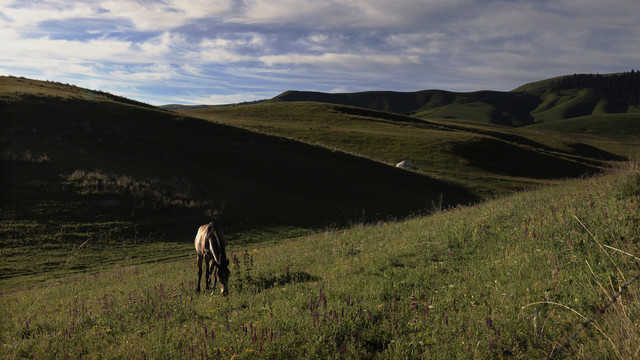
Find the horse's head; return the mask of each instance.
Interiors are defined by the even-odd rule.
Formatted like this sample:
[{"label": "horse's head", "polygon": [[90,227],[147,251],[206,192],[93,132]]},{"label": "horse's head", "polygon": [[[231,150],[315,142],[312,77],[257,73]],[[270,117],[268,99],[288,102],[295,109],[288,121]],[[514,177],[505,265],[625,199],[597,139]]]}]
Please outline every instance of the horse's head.
[{"label": "horse's head", "polygon": [[228,293],[228,280],[230,273],[229,268],[228,270],[229,261],[228,259],[224,259],[220,265],[216,267],[216,271],[215,275],[218,281],[220,282],[221,286],[221,291],[223,295],[227,295]]}]

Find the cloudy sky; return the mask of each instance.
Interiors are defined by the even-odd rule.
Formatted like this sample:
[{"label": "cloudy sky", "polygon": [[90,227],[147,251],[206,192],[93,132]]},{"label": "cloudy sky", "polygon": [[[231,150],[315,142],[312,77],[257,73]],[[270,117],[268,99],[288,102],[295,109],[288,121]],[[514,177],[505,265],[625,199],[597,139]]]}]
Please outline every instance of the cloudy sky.
[{"label": "cloudy sky", "polygon": [[470,91],[485,89],[510,90],[525,83],[565,74],[622,72],[640,68],[640,0],[261,0],[0,0],[0,74],[56,81],[109,92],[156,105],[169,103],[204,104],[232,103],[270,98],[288,89],[333,92],[350,92],[372,90],[413,91],[427,89]]}]

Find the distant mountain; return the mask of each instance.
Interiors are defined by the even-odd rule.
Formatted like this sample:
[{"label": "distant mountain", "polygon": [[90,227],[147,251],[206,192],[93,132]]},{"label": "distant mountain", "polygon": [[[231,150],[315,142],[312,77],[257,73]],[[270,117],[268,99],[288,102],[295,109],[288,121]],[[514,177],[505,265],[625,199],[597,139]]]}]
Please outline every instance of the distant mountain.
[{"label": "distant mountain", "polygon": [[469,93],[459,93],[440,90],[425,90],[416,92],[402,92],[380,91],[339,94],[332,94],[312,92],[288,91],[272,99],[273,102],[290,101],[311,101],[347,105],[400,114],[427,118],[431,117],[442,118],[461,118],[512,126],[519,126],[533,123],[533,117],[528,113],[538,105],[539,101],[537,97],[524,93],[520,93],[489,91],[481,91]]},{"label": "distant mountain", "polygon": [[[347,105],[423,118],[461,119],[517,127],[588,116],[600,116],[606,114],[620,114],[619,118],[631,118],[640,120],[640,73],[635,71],[622,73],[602,75],[585,74],[564,76],[526,84],[510,92],[490,91],[482,91],[463,93],[438,90],[427,90],[412,92],[373,91],[367,92],[334,94],[315,92],[287,91],[270,100],[276,102],[309,101]],[[611,116],[606,121],[612,121]]]},{"label": "distant mountain", "polygon": [[167,110],[177,110],[196,109],[205,108],[211,106],[209,105],[193,105],[173,104],[168,104],[159,106],[161,108]]}]

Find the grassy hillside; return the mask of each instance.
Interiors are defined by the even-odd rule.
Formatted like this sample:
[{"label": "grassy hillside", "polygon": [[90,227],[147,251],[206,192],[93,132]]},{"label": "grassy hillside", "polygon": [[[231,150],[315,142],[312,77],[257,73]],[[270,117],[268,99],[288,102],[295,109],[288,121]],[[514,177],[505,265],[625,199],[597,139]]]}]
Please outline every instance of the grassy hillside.
[{"label": "grassy hillside", "polygon": [[527,127],[527,129],[538,130],[545,130],[563,132],[594,134],[604,137],[625,140],[632,140],[640,135],[640,113],[630,113],[628,114],[602,114],[578,117],[535,124]]},{"label": "grassy hillside", "polygon": [[0,76],[0,96],[5,104],[12,100],[17,100],[26,98],[53,97],[66,100],[84,100],[92,102],[111,102],[132,105],[149,108],[154,108],[153,106],[123,97],[111,94],[103,91],[81,88],[74,85],[47,81],[42,81],[24,78],[25,77]]},{"label": "grassy hillside", "polygon": [[246,106],[218,107],[184,110],[184,114],[212,121],[245,128],[257,132],[281,136],[330,149],[336,149],[390,165],[407,160],[416,167],[416,172],[460,183],[482,197],[510,192],[516,189],[598,171],[610,160],[623,160],[638,147],[622,144],[616,141],[586,136],[522,130],[513,128],[434,119],[424,120],[395,114],[339,105],[308,102],[279,102]]},{"label": "grassy hillside", "polygon": [[[274,241],[314,229],[345,225],[358,221],[398,218],[440,207],[475,201],[477,197],[462,187],[416,173],[404,171],[362,158],[278,137],[268,136],[228,126],[186,117],[110,96],[85,99],[81,90],[65,85],[12,78],[0,78],[4,91],[0,96],[1,159],[0,253],[5,261],[0,267],[0,284],[8,286],[108,267],[116,263],[161,260],[191,253],[196,227],[215,218],[220,222],[235,243]],[[92,251],[69,259],[74,251],[85,248]],[[27,83],[24,89],[11,86]],[[56,269],[43,273],[42,268]]]},{"label": "grassy hillside", "polygon": [[[640,169],[637,162],[603,176],[584,177],[608,169],[612,162],[640,155],[633,136],[562,133],[539,125],[523,128],[450,118],[425,119],[341,104],[276,101],[261,104],[166,111],[112,95],[61,84],[14,78],[0,78],[0,290],[0,356],[8,358],[148,358],[488,358],[545,358],[580,328],[585,318],[603,315],[564,349],[561,358],[633,358],[639,351],[640,282],[631,282],[639,275]],[[192,241],[197,226],[212,219],[219,221],[230,239],[231,295],[194,294],[196,276]],[[526,113],[494,92],[469,93],[467,103],[442,91],[418,98],[434,106],[459,106],[460,112],[489,104],[488,117],[498,108],[513,120]],[[517,92],[513,96],[543,112],[553,109]],[[418,168],[407,172],[392,165],[406,159]],[[574,110],[579,102],[567,98],[565,112]],[[499,196],[473,207],[462,205]],[[533,97],[541,87],[537,85],[528,88]],[[612,110],[608,102],[593,108]],[[585,90],[580,97],[596,94]]]},{"label": "grassy hillside", "polygon": [[572,339],[557,358],[634,358],[639,350],[640,285],[633,281],[639,275],[640,169],[635,165],[611,174],[513,195],[472,207],[461,207],[431,216],[323,232],[281,243],[232,252],[231,295],[194,294],[196,272],[193,258],[166,263],[119,267],[97,274],[57,280],[46,285],[0,295],[0,356],[8,358],[91,357],[154,358],[369,358],[373,359],[426,358],[546,358],[581,328],[585,319],[601,314],[594,323]]},{"label": "grassy hillside", "polygon": [[537,106],[540,100],[535,97],[522,93],[483,91],[468,93],[458,93],[439,90],[427,90],[416,92],[395,92],[375,91],[358,93],[332,94],[312,92],[288,91],[270,100],[270,102],[284,102],[307,101],[346,105],[406,115],[410,115],[425,118],[459,118],[489,123],[512,126],[518,126],[530,124],[534,121],[529,112]]},{"label": "grassy hillside", "polygon": [[[633,71],[625,73],[598,75],[581,74],[559,77],[526,84],[510,92],[482,91],[467,93],[460,93],[432,90],[405,93],[377,91],[356,93],[334,94],[294,91],[288,91],[274,98],[270,102],[310,101],[354,106],[429,119],[438,118],[455,119],[517,127],[576,118],[589,117],[582,128],[586,127],[588,132],[596,132],[603,127],[610,127],[609,120],[616,121],[615,127],[624,126],[620,131],[637,135],[637,123],[640,118],[640,73]],[[617,122],[618,117],[628,119],[633,118],[635,123]],[[568,130],[581,132],[575,127],[567,127]],[[610,116],[602,117],[605,113]]]}]

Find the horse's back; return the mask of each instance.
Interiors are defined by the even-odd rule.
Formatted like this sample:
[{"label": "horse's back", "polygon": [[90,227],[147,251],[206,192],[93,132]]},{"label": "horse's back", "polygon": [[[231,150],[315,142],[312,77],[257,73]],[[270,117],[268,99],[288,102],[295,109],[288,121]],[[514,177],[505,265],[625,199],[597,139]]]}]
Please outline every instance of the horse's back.
[{"label": "horse's back", "polygon": [[200,227],[195,238],[195,247],[198,254],[205,254],[206,250],[206,239],[208,232],[208,228],[213,224],[207,224],[200,226]]}]

